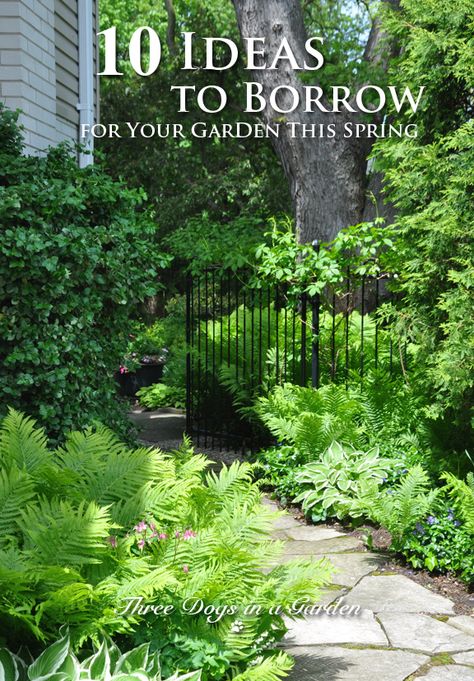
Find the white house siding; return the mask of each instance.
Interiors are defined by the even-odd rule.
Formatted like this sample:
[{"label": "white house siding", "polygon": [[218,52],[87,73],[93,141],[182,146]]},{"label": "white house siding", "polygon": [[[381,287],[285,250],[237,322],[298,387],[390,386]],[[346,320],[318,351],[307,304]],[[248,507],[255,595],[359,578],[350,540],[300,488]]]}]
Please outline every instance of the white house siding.
[{"label": "white house siding", "polygon": [[20,108],[24,112],[20,121],[25,125],[25,140],[27,152],[36,152],[57,141],[56,121],[55,33],[54,28],[54,0],[0,1],[0,95],[6,106],[12,109]]},{"label": "white house siding", "polygon": [[79,80],[78,25],[77,0],[55,0],[55,32],[56,66],[56,108],[58,136],[64,139],[77,139],[78,134],[79,116],[77,105],[79,98]]},{"label": "white house siding", "polygon": [[[79,141],[79,115],[77,107],[79,101],[78,4],[81,0],[0,0],[0,99],[8,108],[23,110],[21,121],[25,127],[26,153],[37,153],[63,140]],[[94,82],[96,118],[98,105],[97,86]],[[94,21],[97,21],[96,3],[94,1]]]}]

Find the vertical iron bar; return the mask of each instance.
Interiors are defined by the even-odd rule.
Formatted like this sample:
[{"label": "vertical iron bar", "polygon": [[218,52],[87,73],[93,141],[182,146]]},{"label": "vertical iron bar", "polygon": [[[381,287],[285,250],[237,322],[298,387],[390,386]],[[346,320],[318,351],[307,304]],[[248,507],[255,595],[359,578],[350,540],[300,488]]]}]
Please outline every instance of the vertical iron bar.
[{"label": "vertical iron bar", "polygon": [[332,336],[331,345],[331,380],[334,381],[336,372],[336,295],[337,294],[333,293],[332,300],[332,323],[331,338]]},{"label": "vertical iron bar", "polygon": [[296,306],[294,303],[292,311],[292,382],[295,383],[296,381],[296,315],[297,313]]},{"label": "vertical iron bar", "polygon": [[260,288],[259,295],[259,339],[258,343],[259,353],[259,385],[261,385],[263,380],[262,365],[262,360],[263,338],[263,290],[264,289]]},{"label": "vertical iron bar", "polygon": [[192,321],[191,316],[192,277],[189,273],[188,273],[186,285],[186,434],[191,437],[192,427],[191,402],[192,392],[191,387],[192,376],[191,359],[191,339],[192,335],[191,330],[191,325]]},{"label": "vertical iron bar", "polygon": [[285,304],[284,311],[284,357],[283,362],[284,374],[283,374],[285,384],[287,381],[287,376],[288,354],[287,342],[288,338],[288,311],[287,304]]},{"label": "vertical iron bar", "polygon": [[[312,384],[313,388],[319,388],[320,384],[320,312],[321,300],[319,292],[312,298]],[[312,245],[315,252],[319,255],[320,249],[319,241],[315,240]]]},{"label": "vertical iron bar", "polygon": [[[215,278],[215,270],[212,270],[211,287],[212,285],[212,404],[215,404],[217,396],[216,364],[216,301]],[[211,447],[214,448],[217,424],[214,419],[211,425]]]},{"label": "vertical iron bar", "polygon": [[[219,311],[220,317],[220,368],[223,364],[223,355],[224,351],[223,344],[224,322],[224,301],[223,294],[224,296],[223,288],[224,282],[222,272],[220,278],[220,307]],[[221,452],[223,448],[224,430],[225,429],[221,428],[221,436],[219,442],[219,448]]]},{"label": "vertical iron bar", "polygon": [[251,303],[250,301],[251,309],[251,357],[250,380],[250,386],[251,394],[253,394],[254,382],[254,375],[255,353],[255,291],[256,290],[252,289],[251,294]]},{"label": "vertical iron bar", "polygon": [[207,447],[208,441],[208,407],[210,395],[209,394],[209,292],[208,271],[206,268],[205,273],[205,388],[204,393],[206,397],[206,401],[204,413],[204,446]]},{"label": "vertical iron bar", "polygon": [[345,381],[346,389],[348,388],[349,380],[349,335],[350,313],[350,270],[348,267],[347,274],[346,306],[345,343]]},{"label": "vertical iron bar", "polygon": [[[227,365],[230,369],[231,359],[231,323],[232,307],[231,302],[232,298],[231,293],[231,275],[229,270],[227,273]],[[226,418],[226,430],[227,434],[226,441],[226,447],[227,451],[229,451],[231,444],[230,418]]]},{"label": "vertical iron bar", "polygon": [[375,311],[375,369],[377,370],[378,366],[379,344],[379,324],[378,320],[379,298],[379,279],[377,276],[376,280],[375,305],[376,310]]},{"label": "vertical iron bar", "polygon": [[361,339],[360,348],[360,370],[361,388],[364,375],[364,330],[365,302],[365,276],[362,276],[361,289]]},{"label": "vertical iron bar", "polygon": [[307,294],[303,292],[301,300],[301,318],[302,326],[301,349],[301,385],[306,387],[306,351],[307,317]]},{"label": "vertical iron bar", "polygon": [[276,355],[275,378],[276,385],[279,383],[279,373],[280,375],[279,366],[279,311],[279,287],[280,286],[276,285],[275,294],[275,328],[276,338],[275,343]]},{"label": "vertical iron bar", "polygon": [[197,446],[200,447],[201,425],[201,396],[202,378],[201,374],[202,366],[202,358],[201,351],[202,353],[201,331],[202,331],[201,324],[201,279],[198,277],[197,296],[197,350],[198,354],[197,359],[197,375],[197,382],[198,388],[196,392],[197,400],[196,412],[197,430]]}]

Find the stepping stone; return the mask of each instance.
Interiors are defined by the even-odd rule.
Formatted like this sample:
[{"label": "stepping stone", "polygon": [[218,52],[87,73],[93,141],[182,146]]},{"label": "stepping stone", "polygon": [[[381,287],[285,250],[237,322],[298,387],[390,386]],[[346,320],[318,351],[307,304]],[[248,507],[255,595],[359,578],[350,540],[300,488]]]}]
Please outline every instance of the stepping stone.
[{"label": "stepping stone", "polygon": [[362,548],[362,542],[355,537],[347,535],[330,539],[324,539],[316,541],[289,541],[285,547],[285,554],[294,556],[299,555],[325,555],[334,553],[338,553],[346,551],[354,551],[355,549]]},{"label": "stepping stone", "polygon": [[285,527],[285,533],[288,538],[297,541],[307,541],[309,542],[325,540],[346,536],[348,536],[331,528],[325,527],[313,526],[297,525],[299,526],[287,529]]},{"label": "stepping stone", "polygon": [[345,591],[341,589],[332,589],[322,589],[320,597],[316,601],[317,605],[324,607],[326,607],[333,603],[339,599],[342,599],[345,594]]},{"label": "stepping stone", "polygon": [[388,641],[382,629],[371,611],[365,610],[356,615],[347,616],[335,614],[326,614],[323,609],[321,614],[293,621],[285,617],[285,622],[289,630],[285,637],[285,646],[307,646],[327,644],[358,644],[388,646]]},{"label": "stepping stone", "polygon": [[278,506],[278,504],[274,501],[265,496],[264,496],[261,501],[262,504],[270,508],[275,511],[279,511],[281,510]]},{"label": "stepping stone", "polygon": [[[332,583],[337,585],[353,587],[361,578],[377,570],[387,561],[383,556],[371,553],[360,553],[351,553],[333,554],[329,557],[331,562],[337,570],[333,575],[331,579]],[[316,555],[315,558],[320,558]]]},{"label": "stepping stone", "polygon": [[344,599],[346,603],[360,606],[365,609],[369,609],[377,613],[386,612],[449,614],[454,614],[454,606],[453,601],[432,592],[402,575],[388,575],[384,576],[368,576],[363,578]]},{"label": "stepping stone", "polygon": [[459,664],[473,665],[474,667],[474,651],[470,651],[470,652],[461,653],[453,656],[454,661]]},{"label": "stepping stone", "polygon": [[400,651],[365,649],[352,649],[337,647],[315,646],[317,647],[298,647],[287,649],[288,653],[295,657],[295,666],[287,681],[403,681],[429,660],[427,656]]},{"label": "stepping stone", "polygon": [[379,619],[393,647],[416,650],[432,654],[447,652],[474,650],[474,638],[445,623],[425,615],[405,613],[386,612],[379,615]]},{"label": "stepping stone", "polygon": [[418,677],[419,681],[474,681],[474,669],[465,666],[449,665],[444,666],[438,666],[432,667],[426,675]]},{"label": "stepping stone", "polygon": [[469,635],[474,636],[474,617],[470,616],[456,616],[448,619],[448,623]]},{"label": "stepping stone", "polygon": [[296,519],[286,513],[285,515],[278,518],[273,522],[273,526],[275,530],[284,530],[295,529],[303,527]]}]

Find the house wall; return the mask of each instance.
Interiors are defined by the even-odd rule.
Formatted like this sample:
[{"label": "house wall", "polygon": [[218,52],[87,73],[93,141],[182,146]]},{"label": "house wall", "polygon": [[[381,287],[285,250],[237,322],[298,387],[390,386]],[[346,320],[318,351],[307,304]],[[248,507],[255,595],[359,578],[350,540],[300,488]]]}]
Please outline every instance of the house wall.
[{"label": "house wall", "polygon": [[[25,127],[26,153],[36,153],[63,140],[79,141],[79,115],[77,107],[79,101],[78,0],[1,0],[0,5],[0,98],[5,105],[12,109],[20,108],[23,112],[21,121]],[[96,117],[97,121],[97,84],[95,83]],[[98,19],[94,1],[94,22]],[[95,56],[94,73],[97,72]]]}]

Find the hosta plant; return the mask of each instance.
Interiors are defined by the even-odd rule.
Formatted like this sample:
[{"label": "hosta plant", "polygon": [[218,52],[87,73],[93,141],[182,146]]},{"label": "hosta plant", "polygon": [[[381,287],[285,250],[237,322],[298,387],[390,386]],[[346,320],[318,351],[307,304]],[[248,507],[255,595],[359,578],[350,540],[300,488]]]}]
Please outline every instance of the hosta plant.
[{"label": "hosta plant", "polygon": [[366,452],[357,450],[349,446],[343,446],[337,442],[333,442],[330,446],[321,456],[320,460],[307,464],[296,473],[296,480],[303,487],[304,491],[296,497],[295,502],[302,502],[303,511],[311,514],[312,519],[316,522],[331,517],[344,518],[349,515],[357,515],[357,511],[353,511],[353,503],[371,483],[375,485],[380,485],[386,477],[389,469],[394,466],[395,461],[381,458],[377,447]]},{"label": "hosta plant", "polygon": [[[31,420],[12,410],[0,428],[0,644],[12,648],[20,642],[37,648],[54,640],[61,625],[67,623],[75,649],[90,640],[98,646],[104,635],[122,635],[128,645],[150,641],[161,651],[161,661],[165,674],[202,668],[203,681],[235,676],[251,663],[271,665],[278,658],[269,649],[285,632],[282,616],[269,613],[271,605],[287,608],[299,597],[317,599],[318,587],[329,578],[329,566],[302,560],[271,568],[283,546],[270,538],[274,514],[262,504],[260,490],[252,481],[252,466],[236,463],[218,473],[206,473],[209,462],[185,444],[179,452],[165,454],[157,449],[129,449],[104,427],[69,433],[62,448],[50,450],[44,433]],[[137,598],[142,605],[169,605],[172,611],[163,618],[139,609],[124,611],[129,597]],[[182,611],[183,601],[196,598],[203,606],[192,616]],[[234,606],[213,623],[204,609]],[[254,603],[262,608],[251,616],[240,611]]]},{"label": "hosta plant", "polygon": [[[25,649],[19,654],[15,654],[4,648],[0,650],[0,678],[4,681],[21,681],[25,679],[29,681],[93,681],[165,681],[161,673],[159,653],[150,653],[148,643],[123,653],[112,641],[104,639],[92,655],[80,661],[73,652],[68,634],[65,632],[60,639],[44,650],[34,661]],[[181,674],[177,673],[167,679],[167,681],[200,681],[201,675],[200,670],[191,673]]]}]

